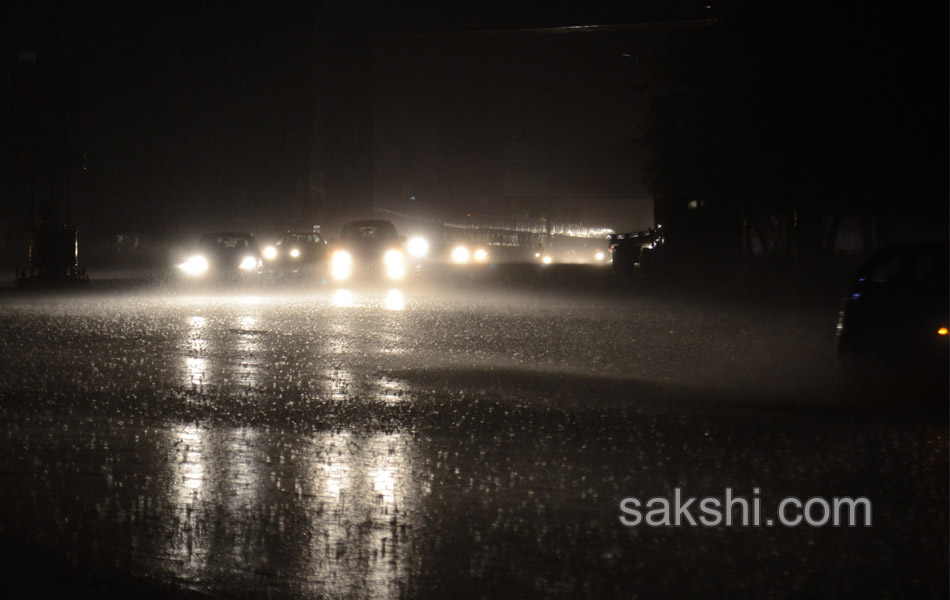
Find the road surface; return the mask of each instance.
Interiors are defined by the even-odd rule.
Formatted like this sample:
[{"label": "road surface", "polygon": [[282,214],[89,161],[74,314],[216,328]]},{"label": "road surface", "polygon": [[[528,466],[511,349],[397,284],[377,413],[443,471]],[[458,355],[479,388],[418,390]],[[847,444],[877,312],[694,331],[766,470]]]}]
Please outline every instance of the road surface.
[{"label": "road surface", "polygon": [[[69,593],[79,596],[377,598],[429,597],[496,598],[920,596],[947,597],[948,432],[944,420],[907,414],[898,402],[882,413],[841,401],[833,360],[834,311],[742,303],[668,293],[571,291],[553,286],[512,289],[474,284],[446,287],[195,291],[160,287],[56,296],[0,294],[0,550],[10,598]],[[672,497],[676,487],[693,496],[757,495],[771,518],[781,497],[866,497],[874,505],[870,527],[628,527],[621,524],[623,498]]]}]

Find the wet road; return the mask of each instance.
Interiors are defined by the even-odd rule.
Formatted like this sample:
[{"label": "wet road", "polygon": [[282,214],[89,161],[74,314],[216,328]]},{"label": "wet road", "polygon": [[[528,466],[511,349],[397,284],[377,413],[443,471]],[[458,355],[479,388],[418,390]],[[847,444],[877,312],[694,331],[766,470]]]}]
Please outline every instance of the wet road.
[{"label": "wet road", "polygon": [[[89,597],[139,595],[340,598],[463,597],[710,597],[901,596],[947,596],[947,430],[942,420],[865,412],[838,401],[833,361],[833,312],[739,305],[645,293],[598,295],[526,289],[508,292],[471,285],[438,292],[425,288],[203,293],[164,289],[64,297],[0,295],[0,548],[10,597],[31,597],[72,588]],[[867,496],[874,504],[870,528],[628,528],[619,524],[621,498],[672,495],[674,486],[688,494],[722,496],[726,486],[749,498],[759,487],[767,513],[783,496]]]}]

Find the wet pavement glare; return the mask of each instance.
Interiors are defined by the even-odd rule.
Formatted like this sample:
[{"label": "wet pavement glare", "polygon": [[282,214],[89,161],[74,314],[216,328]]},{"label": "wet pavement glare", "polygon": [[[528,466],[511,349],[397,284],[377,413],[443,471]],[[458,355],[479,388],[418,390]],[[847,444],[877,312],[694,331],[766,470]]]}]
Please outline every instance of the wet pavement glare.
[{"label": "wet pavement glare", "polygon": [[[29,597],[76,586],[94,595],[124,595],[128,589],[152,589],[156,595],[335,598],[472,597],[671,597],[947,596],[947,439],[945,422],[865,413],[837,404],[833,351],[834,313],[725,305],[639,294],[622,296],[466,289],[443,291],[383,288],[211,294],[172,292],[0,297],[0,533],[11,597]],[[671,495],[676,485],[693,495],[722,495],[726,486],[747,497],[760,487],[766,506],[784,496],[868,496],[874,504],[872,528],[625,528],[618,521],[621,498]]]}]

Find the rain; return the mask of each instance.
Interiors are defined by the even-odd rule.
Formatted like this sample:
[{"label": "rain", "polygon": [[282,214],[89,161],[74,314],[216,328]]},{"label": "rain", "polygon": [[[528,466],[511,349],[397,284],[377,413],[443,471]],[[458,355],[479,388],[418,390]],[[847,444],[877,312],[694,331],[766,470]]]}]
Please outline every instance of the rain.
[{"label": "rain", "polygon": [[[0,299],[0,355],[7,367],[3,372],[2,532],[35,553],[54,546],[69,568],[68,586],[91,590],[103,576],[114,594],[146,580],[160,593],[292,597],[417,597],[434,593],[577,597],[675,593],[684,580],[710,594],[733,577],[751,587],[769,586],[773,575],[746,568],[798,562],[782,585],[797,593],[810,593],[810,572],[833,560],[837,571],[856,574],[824,589],[843,595],[892,588],[895,565],[919,580],[935,575],[939,562],[920,561],[903,549],[925,543],[936,557],[941,552],[939,500],[946,491],[946,433],[928,418],[886,419],[834,401],[835,372],[829,368],[834,326],[822,311],[778,310],[764,317],[761,305],[674,301],[662,294],[501,289],[486,285],[446,291],[419,285],[346,289],[232,290],[217,294],[170,289],[25,297],[8,293]],[[733,531],[627,530],[617,522],[619,499],[673,489],[716,490],[725,481],[748,494],[757,486],[773,497],[845,493],[874,499],[874,529],[845,535],[831,530]],[[671,561],[707,575],[659,576]],[[906,490],[921,515],[909,517]],[[778,330],[786,341],[779,352],[772,340]]]}]

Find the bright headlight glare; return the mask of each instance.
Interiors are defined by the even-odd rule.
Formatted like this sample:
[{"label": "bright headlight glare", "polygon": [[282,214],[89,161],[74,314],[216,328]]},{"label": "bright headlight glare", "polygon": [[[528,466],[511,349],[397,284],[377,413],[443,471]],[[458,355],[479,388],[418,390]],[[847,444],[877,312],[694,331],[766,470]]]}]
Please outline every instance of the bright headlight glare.
[{"label": "bright headlight glare", "polygon": [[551,264],[552,262],[552,257],[547,255],[542,258],[542,262],[545,264]]},{"label": "bright headlight glare", "polygon": [[295,248],[290,251],[290,256],[294,258],[298,258],[300,255],[300,250],[296,248]]},{"label": "bright headlight glare", "polygon": [[407,249],[410,255],[416,258],[421,258],[428,254],[429,248],[429,243],[424,237],[413,237],[407,241]]},{"label": "bright headlight glare", "polygon": [[405,269],[404,265],[400,262],[387,265],[386,269],[388,277],[395,280],[402,279],[405,274]]},{"label": "bright headlight glare", "polygon": [[475,260],[479,262],[484,262],[488,256],[488,252],[484,249],[477,249],[474,254]]},{"label": "bright headlight glare", "polygon": [[393,249],[387,251],[384,255],[383,259],[385,264],[389,267],[397,266],[397,265],[401,266],[403,261],[403,256],[401,251]]},{"label": "bright headlight glare", "polygon": [[458,246],[451,251],[451,257],[452,261],[458,264],[463,264],[469,261],[469,250],[464,246]]},{"label": "bright headlight glare", "polygon": [[595,255],[596,260],[603,260],[605,255],[604,254],[602,251],[598,251]]},{"label": "bright headlight glare", "polygon": [[331,262],[331,274],[335,279],[340,280],[348,278],[352,273],[352,257],[350,253],[343,250],[339,250],[332,255]]},{"label": "bright headlight glare", "polygon": [[238,267],[242,270],[253,270],[257,265],[257,260],[252,256],[246,256],[242,261]]},{"label": "bright headlight glare", "polygon": [[264,251],[264,257],[269,260],[274,260],[277,256],[277,249],[269,245]]},{"label": "bright headlight glare", "polygon": [[196,276],[205,273],[208,269],[208,263],[204,256],[197,255],[191,257],[179,266],[182,271],[189,275]]}]

